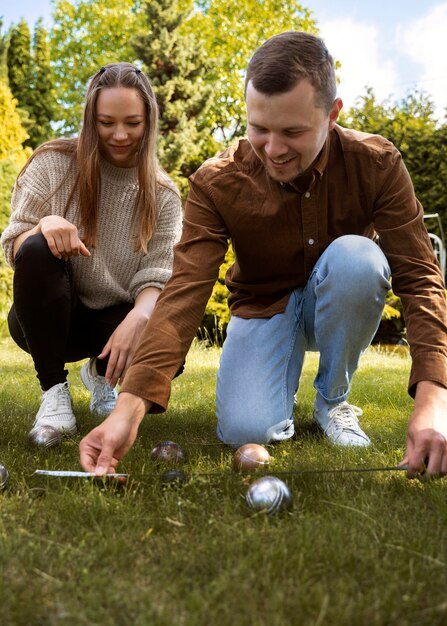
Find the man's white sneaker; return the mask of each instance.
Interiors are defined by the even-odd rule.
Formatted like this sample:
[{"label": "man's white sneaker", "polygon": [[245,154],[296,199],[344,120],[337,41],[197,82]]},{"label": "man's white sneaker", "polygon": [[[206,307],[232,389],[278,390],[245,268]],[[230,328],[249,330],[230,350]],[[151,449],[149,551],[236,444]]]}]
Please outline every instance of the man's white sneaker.
[{"label": "man's white sneaker", "polygon": [[360,408],[350,404],[345,401],[334,406],[328,405],[319,410],[315,404],[313,418],[324,433],[332,443],[341,446],[361,446],[365,447],[370,445],[370,439],[363,431],[360,426],[358,418],[363,413]]},{"label": "man's white sneaker", "polygon": [[42,426],[50,426],[61,432],[72,435],[76,433],[76,419],[72,409],[71,397],[69,390],[68,382],[63,382],[55,385],[43,393],[41,404],[33,425],[33,430]]},{"label": "man's white sneaker", "polygon": [[94,357],[83,365],[80,373],[82,382],[92,395],[90,406],[91,411],[102,417],[108,416],[114,408],[117,400],[117,391],[109,386],[104,377],[98,374],[96,368],[96,358]]}]

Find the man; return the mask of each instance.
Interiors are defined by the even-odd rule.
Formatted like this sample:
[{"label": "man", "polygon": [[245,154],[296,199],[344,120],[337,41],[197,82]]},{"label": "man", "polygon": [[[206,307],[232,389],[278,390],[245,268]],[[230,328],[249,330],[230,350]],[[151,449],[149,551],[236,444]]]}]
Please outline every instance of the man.
[{"label": "man", "polygon": [[257,50],[249,64],[246,79],[248,137],[204,165],[191,177],[182,238],[176,249],[173,275],[161,296],[123,383],[115,411],[80,443],[82,466],[100,475],[113,470],[134,442],[140,423],[146,413],[165,411],[168,402],[171,380],[189,350],[231,238],[236,258],[226,277],[232,316],[222,354],[217,383],[218,437],[234,447],[247,442],[269,443],[293,436],[293,405],[306,349],[320,350],[320,363],[314,385],[317,390],[313,418],[334,445],[367,446],[370,442],[357,420],[362,411],[347,402],[351,382],[360,357],[377,330],[392,273],[394,291],[402,298],[412,358],[409,392],[416,400],[408,428],[406,462],[412,477],[427,464],[428,475],[439,476],[447,474],[447,355],[446,308],[443,282],[423,222],[423,212],[398,151],[384,138],[341,128],[336,123],[343,102],[336,95],[334,63],[321,39],[302,32],[287,32],[272,38]]}]

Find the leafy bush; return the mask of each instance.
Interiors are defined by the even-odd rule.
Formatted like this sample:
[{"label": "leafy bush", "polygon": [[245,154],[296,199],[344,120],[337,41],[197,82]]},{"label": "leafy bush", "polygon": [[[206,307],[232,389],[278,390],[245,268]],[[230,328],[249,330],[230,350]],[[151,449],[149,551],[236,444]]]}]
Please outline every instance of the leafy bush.
[{"label": "leafy bush", "polygon": [[[0,234],[4,230],[8,222],[10,213],[10,204],[11,190],[21,165],[13,158],[0,160]],[[6,320],[7,314],[12,303],[12,281],[13,273],[6,262],[2,250],[0,250],[0,337],[6,333]]]},{"label": "leafy bush", "polygon": [[[17,107],[17,100],[13,97],[9,88],[4,81],[0,79],[0,235],[9,221],[11,191],[18,173],[32,151],[22,149],[22,142],[27,138],[27,134],[22,125]],[[5,320],[12,302],[12,271],[7,265],[2,251],[0,249],[0,335],[4,334],[6,326]]]},{"label": "leafy bush", "polygon": [[391,289],[387,294],[384,308],[382,314],[382,319],[378,330],[373,340],[373,343],[396,344],[406,344],[405,331],[405,323],[403,315],[403,310],[402,303],[399,297],[395,295]]},{"label": "leafy bush", "polygon": [[234,261],[234,253],[232,247],[230,246],[219,272],[219,276],[214,286],[212,294],[208,302],[199,332],[199,337],[211,343],[219,345],[222,344],[226,334],[226,329],[230,319],[230,313],[227,302],[229,292],[225,284],[225,274]]}]

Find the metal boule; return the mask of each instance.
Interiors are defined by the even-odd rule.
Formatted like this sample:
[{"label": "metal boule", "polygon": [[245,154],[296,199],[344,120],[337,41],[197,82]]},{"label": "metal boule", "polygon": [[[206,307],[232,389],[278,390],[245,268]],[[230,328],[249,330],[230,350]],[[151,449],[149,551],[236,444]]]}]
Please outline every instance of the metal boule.
[{"label": "metal boule", "polygon": [[150,456],[151,460],[160,463],[174,464],[183,463],[185,460],[185,454],[180,445],[172,441],[167,440],[157,443],[152,450]]},{"label": "metal boule", "polygon": [[270,515],[282,511],[290,509],[292,505],[292,495],[287,485],[281,480],[276,477],[270,476],[264,476],[255,480],[248,489],[246,495],[246,502],[251,509],[257,512],[262,512]]},{"label": "metal boule", "polygon": [[9,480],[9,474],[8,470],[3,466],[5,465],[0,464],[0,492],[4,491],[6,488],[8,484]]},{"label": "metal boule", "polygon": [[245,472],[255,471],[259,469],[268,467],[272,458],[266,449],[266,448],[261,445],[254,443],[247,443],[238,448],[234,454],[233,461],[233,467],[236,471]]},{"label": "metal boule", "polygon": [[28,435],[28,440],[31,445],[35,447],[46,448],[60,446],[62,442],[62,433],[54,427],[47,425],[43,425],[41,426],[37,426],[32,429]]},{"label": "metal boule", "polygon": [[171,468],[162,474],[160,477],[161,480],[164,485],[177,485],[179,486],[186,483],[189,478],[187,474],[181,470],[175,468]]}]

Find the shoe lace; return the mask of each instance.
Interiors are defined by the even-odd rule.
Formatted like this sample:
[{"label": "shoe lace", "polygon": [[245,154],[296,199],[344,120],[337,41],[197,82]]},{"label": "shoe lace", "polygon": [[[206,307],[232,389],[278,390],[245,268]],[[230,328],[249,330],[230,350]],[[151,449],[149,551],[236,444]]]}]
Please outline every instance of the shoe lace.
[{"label": "shoe lace", "polygon": [[64,411],[71,411],[71,400],[67,383],[56,386],[48,391],[51,393],[47,392],[46,399],[50,407],[53,411],[59,410]]},{"label": "shoe lace", "polygon": [[329,424],[334,424],[335,426],[344,430],[348,430],[357,433],[359,426],[358,417],[362,415],[363,413],[362,409],[352,404],[344,403],[335,407],[328,412]]},{"label": "shoe lace", "polygon": [[110,401],[115,400],[114,390],[111,387],[106,381],[104,377],[100,376],[92,377],[93,383],[93,389],[92,394],[94,402]]}]

